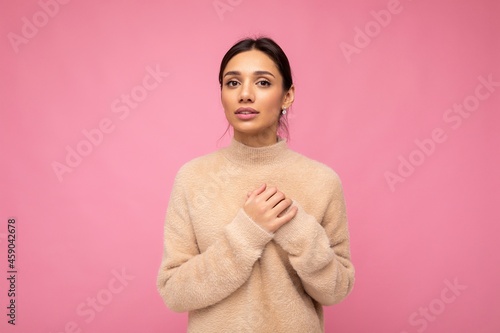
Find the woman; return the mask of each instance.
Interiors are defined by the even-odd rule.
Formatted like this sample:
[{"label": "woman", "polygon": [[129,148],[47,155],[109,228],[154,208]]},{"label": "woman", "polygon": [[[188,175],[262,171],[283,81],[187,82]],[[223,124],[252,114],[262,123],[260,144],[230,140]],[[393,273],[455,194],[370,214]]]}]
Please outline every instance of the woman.
[{"label": "woman", "polygon": [[349,236],[344,199],[340,180],[336,173],[327,166],[290,150],[278,131],[285,123],[286,111],[294,102],[294,89],[288,59],[280,47],[270,38],[244,39],[234,45],[223,58],[219,74],[222,102],[227,120],[233,129],[234,135],[229,146],[190,161],[181,168],[176,176],[166,215],[164,253],[157,282],[160,294],[169,308],[180,312],[189,311],[188,332],[218,333],[223,332],[299,332],[303,333],[324,332],[322,306],[337,303],[346,297],[352,289],[354,280],[354,269],[350,259]]}]

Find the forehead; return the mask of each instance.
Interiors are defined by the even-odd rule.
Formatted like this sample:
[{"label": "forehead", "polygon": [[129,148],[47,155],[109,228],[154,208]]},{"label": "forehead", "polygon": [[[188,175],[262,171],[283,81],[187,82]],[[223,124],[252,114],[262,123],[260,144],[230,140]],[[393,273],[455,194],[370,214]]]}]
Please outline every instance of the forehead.
[{"label": "forehead", "polygon": [[238,54],[233,57],[228,63],[225,68],[224,72],[233,71],[238,71],[243,73],[247,72],[251,73],[257,71],[269,71],[275,75],[279,75],[279,71],[276,65],[272,59],[267,55],[261,51],[253,49],[255,50],[244,51]]}]

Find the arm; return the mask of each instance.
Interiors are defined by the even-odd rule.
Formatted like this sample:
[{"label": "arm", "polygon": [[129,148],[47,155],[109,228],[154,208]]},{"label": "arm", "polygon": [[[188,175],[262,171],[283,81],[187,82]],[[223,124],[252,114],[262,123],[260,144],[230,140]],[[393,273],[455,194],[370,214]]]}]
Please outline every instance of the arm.
[{"label": "arm", "polygon": [[203,308],[214,304],[230,295],[248,279],[255,261],[260,257],[265,246],[273,236],[258,226],[240,209],[233,221],[226,226],[222,235],[201,254],[198,248],[195,235],[188,215],[188,204],[181,187],[176,178],[167,211],[164,232],[164,252],[157,280],[157,286],[160,294],[167,306],[174,311],[182,312]]},{"label": "arm", "polygon": [[344,198],[340,181],[336,175],[333,187],[333,194],[321,225],[313,216],[306,213],[295,201],[294,203],[298,208],[297,216],[288,223],[282,226],[275,234],[274,239],[289,255],[290,262],[298,274],[307,293],[318,302],[324,305],[331,305],[339,302],[347,296],[353,288],[354,278],[354,268],[351,262],[350,255],[349,235]]}]

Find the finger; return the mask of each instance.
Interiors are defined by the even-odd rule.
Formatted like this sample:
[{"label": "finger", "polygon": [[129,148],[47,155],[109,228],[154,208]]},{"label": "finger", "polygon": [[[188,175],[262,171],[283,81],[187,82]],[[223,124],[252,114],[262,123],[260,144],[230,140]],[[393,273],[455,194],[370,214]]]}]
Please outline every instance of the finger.
[{"label": "finger", "polygon": [[287,209],[289,209],[292,204],[292,200],[289,198],[285,198],[279,202],[272,208],[273,214],[274,215],[278,217],[285,214]]},{"label": "finger", "polygon": [[279,191],[278,190],[275,194],[270,197],[267,201],[271,209],[272,208],[276,206],[276,205],[286,198],[285,194],[283,192]]},{"label": "finger", "polygon": [[262,193],[266,188],[266,184],[262,184],[260,187],[252,191],[247,194],[250,199],[251,196],[255,196],[254,197]]},{"label": "finger", "polygon": [[298,211],[298,210],[297,206],[292,206],[288,211],[281,216],[276,219],[277,224],[281,226],[291,221],[296,215]]},{"label": "finger", "polygon": [[269,199],[270,198],[278,191],[276,187],[269,187],[264,191],[260,194],[260,195],[264,201],[268,201]]}]

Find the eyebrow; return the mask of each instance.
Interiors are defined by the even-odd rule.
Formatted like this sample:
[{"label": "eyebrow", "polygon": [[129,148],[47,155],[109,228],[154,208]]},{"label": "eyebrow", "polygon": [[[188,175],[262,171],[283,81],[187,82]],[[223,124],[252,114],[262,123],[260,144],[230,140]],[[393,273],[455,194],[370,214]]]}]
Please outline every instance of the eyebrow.
[{"label": "eyebrow", "polygon": [[[270,76],[275,77],[271,72],[265,71],[256,71],[252,74],[257,75],[272,75]],[[241,75],[241,72],[237,71],[229,71],[223,76],[225,77],[229,75]]]}]

